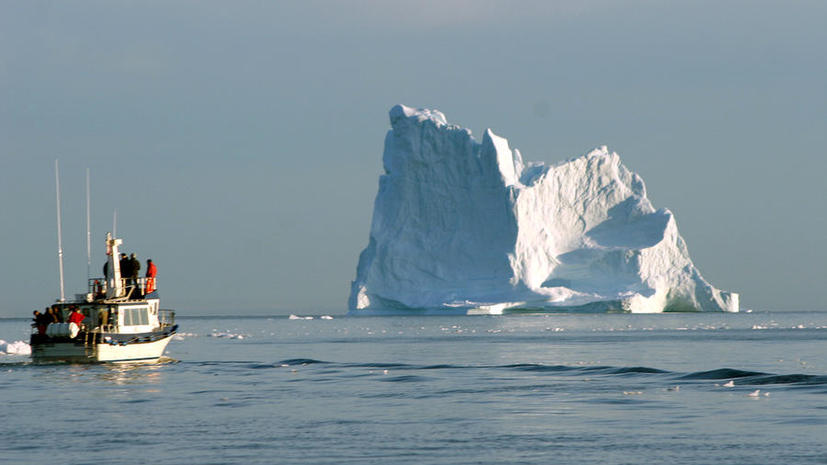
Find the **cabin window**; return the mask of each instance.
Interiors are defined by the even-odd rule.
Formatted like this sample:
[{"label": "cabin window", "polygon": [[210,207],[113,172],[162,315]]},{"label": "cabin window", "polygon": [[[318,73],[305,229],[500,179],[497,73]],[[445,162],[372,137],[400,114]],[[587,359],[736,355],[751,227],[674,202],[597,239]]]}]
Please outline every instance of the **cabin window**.
[{"label": "cabin window", "polygon": [[145,308],[132,308],[130,309],[124,309],[124,325],[148,325],[148,310]]}]

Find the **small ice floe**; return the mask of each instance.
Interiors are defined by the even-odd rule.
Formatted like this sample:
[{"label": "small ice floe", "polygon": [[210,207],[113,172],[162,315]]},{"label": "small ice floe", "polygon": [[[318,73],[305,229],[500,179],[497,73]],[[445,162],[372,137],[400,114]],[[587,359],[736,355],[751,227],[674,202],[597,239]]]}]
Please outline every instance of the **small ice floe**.
[{"label": "small ice floe", "polygon": [[320,319],[325,320],[333,320],[334,318],[332,316],[328,315],[324,315],[320,316]]},{"label": "small ice floe", "polygon": [[725,387],[730,388],[735,386],[734,380],[730,380],[722,385],[722,387]]},{"label": "small ice floe", "polygon": [[389,372],[389,370],[388,369],[384,369],[383,372],[383,374],[387,375]]},{"label": "small ice floe", "polygon": [[31,346],[27,343],[23,341],[8,342],[4,340],[0,339],[0,354],[13,355],[31,355]]},{"label": "small ice floe", "polygon": [[751,397],[756,398],[760,396],[760,390],[756,390],[746,395],[749,397]]},{"label": "small ice floe", "polygon": [[672,391],[676,392],[680,390],[680,386],[673,386],[668,388],[667,387],[667,391]]},{"label": "small ice floe", "polygon": [[288,318],[288,319],[293,320],[312,320],[315,318],[312,316],[301,316],[293,314],[290,314]]},{"label": "small ice floe", "polygon": [[644,393],[641,391],[623,391],[623,395],[628,395],[626,396],[633,395],[641,395]]},{"label": "small ice floe", "polygon": [[210,337],[233,339],[243,340],[245,337],[244,335],[227,332],[214,332],[209,335],[209,337]]}]

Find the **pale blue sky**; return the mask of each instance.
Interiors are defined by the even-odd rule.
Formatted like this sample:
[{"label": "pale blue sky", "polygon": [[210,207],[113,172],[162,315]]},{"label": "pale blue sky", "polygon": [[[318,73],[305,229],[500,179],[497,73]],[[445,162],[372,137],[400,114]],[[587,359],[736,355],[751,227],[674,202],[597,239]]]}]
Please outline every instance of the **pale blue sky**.
[{"label": "pale blue sky", "polygon": [[0,316],[24,316],[58,297],[53,163],[59,157],[62,171],[67,292],[78,292],[86,280],[84,181],[86,167],[92,170],[94,272],[103,264],[103,236],[110,228],[115,207],[128,252],[157,261],[163,304],[186,314],[343,313],[360,250],[366,246],[390,106],[396,103],[442,110],[450,122],[471,128],[477,137],[489,126],[530,160],[556,162],[605,144],[645,179],[653,205],[672,209],[697,267],[714,286],[742,293],[742,309],[822,309],[827,250],[824,246],[827,98],[827,2],[675,2],[639,1],[438,2],[90,1],[57,2],[0,0],[0,294]]}]

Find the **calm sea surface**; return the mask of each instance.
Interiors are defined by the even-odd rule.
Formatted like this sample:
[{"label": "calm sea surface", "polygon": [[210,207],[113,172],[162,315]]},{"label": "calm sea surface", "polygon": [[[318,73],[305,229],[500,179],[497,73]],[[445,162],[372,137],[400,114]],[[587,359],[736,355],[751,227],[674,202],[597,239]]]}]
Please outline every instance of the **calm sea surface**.
[{"label": "calm sea surface", "polygon": [[[486,317],[336,317],[332,319],[244,318],[178,318],[181,333],[168,346],[168,362],[149,366],[31,365],[27,355],[0,354],[0,459],[2,464],[450,464],[652,464],[827,464],[827,312],[780,312],[741,314],[622,315],[529,315]],[[29,338],[27,320],[0,320],[0,338],[8,344]]]}]

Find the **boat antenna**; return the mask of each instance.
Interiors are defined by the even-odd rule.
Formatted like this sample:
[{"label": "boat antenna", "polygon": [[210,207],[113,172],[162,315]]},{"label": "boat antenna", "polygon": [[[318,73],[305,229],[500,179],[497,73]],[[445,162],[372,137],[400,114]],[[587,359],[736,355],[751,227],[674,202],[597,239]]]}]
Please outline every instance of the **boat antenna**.
[{"label": "boat antenna", "polygon": [[56,197],[57,209],[57,222],[58,244],[59,273],[60,281],[60,302],[65,302],[64,283],[63,258],[62,239],[61,214],[61,202],[59,176],[59,164],[57,158],[55,161]]},{"label": "boat antenna", "polygon": [[91,278],[91,224],[90,201],[90,171],[88,167],[86,170],[86,234],[87,256],[87,280]]},{"label": "boat antenna", "polygon": [[113,221],[112,236],[117,239],[117,209],[114,209],[113,214]]}]

